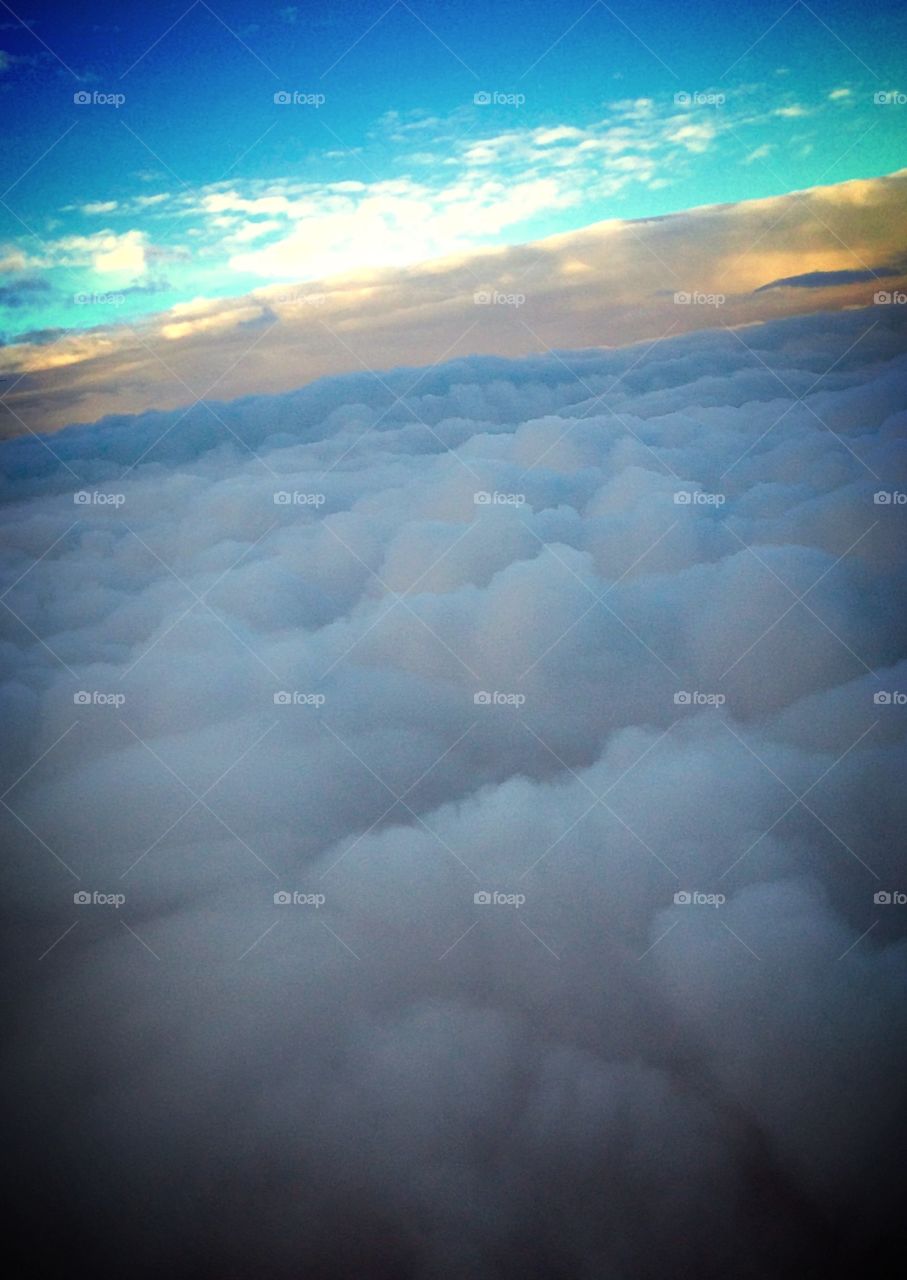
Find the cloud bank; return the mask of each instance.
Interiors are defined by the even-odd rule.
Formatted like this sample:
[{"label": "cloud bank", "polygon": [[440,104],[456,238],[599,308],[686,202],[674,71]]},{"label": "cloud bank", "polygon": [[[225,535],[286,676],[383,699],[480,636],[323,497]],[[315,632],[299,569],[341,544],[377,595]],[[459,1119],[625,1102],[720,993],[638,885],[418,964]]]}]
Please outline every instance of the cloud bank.
[{"label": "cloud bank", "polygon": [[22,997],[6,1061],[18,1208],[35,1274],[60,1272],[76,1254],[93,1273],[192,1276],[630,1277],[826,1275],[830,1261],[875,1262],[897,1232],[895,1162],[903,1141],[901,1079],[905,1027],[904,734],[904,308],[892,306],[817,315],[610,351],[457,360],[431,369],[333,379],[296,393],[68,430],[47,447],[30,437],[5,444],[3,762],[7,981]]},{"label": "cloud bank", "polygon": [[[474,250],[401,268],[363,269],[318,281],[268,286],[236,298],[196,298],[132,323],[118,323],[123,291],[90,295],[111,317],[110,324],[90,329],[32,335],[0,349],[0,434],[42,433],[109,414],[184,407],[204,398],[230,399],[253,392],[284,392],[328,374],[391,368],[403,358],[417,367],[469,354],[515,356],[589,345],[590,335],[603,347],[697,331],[872,303],[876,291],[907,289],[903,227],[907,178],[903,172],[878,179],[855,181],[731,205],[715,205],[644,220],[613,220],[527,244]],[[807,275],[814,287],[795,287],[794,281]],[[104,242],[106,252],[117,254],[123,247]]]}]

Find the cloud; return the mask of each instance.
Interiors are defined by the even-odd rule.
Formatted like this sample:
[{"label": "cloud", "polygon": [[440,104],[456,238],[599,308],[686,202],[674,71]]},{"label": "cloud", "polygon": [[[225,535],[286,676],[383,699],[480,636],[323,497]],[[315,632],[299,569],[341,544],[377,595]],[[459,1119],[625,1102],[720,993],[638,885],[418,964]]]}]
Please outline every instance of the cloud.
[{"label": "cloud", "polygon": [[894,1190],[907,968],[903,907],[872,900],[902,886],[903,710],[874,700],[907,680],[902,626],[905,506],[872,494],[904,490],[904,309],[892,306],[693,333],[634,348],[449,361],[437,367],[351,374],[292,393],[109,422],[6,443],[2,630],[8,982],[23,1002],[5,1057],[14,1202],[38,1272],[78,1253],[97,1275],[131,1257],[135,1273],[414,1276],[636,1275],[731,1274],[742,1255],[755,1278],[875,1257],[895,1230]]},{"label": "cloud", "polygon": [[853,270],[819,271],[801,274],[772,281],[759,287],[756,292],[783,287],[806,288],[828,288],[857,283],[865,283],[903,274],[903,269],[899,267],[881,265],[876,267]]},{"label": "cloud", "polygon": [[62,237],[48,245],[48,262],[68,266],[90,266],[93,271],[104,276],[115,274],[141,272],[145,266],[146,235],[142,230],[134,229],[121,233],[115,233],[107,228],[88,235],[74,235]]},{"label": "cloud", "polygon": [[[114,322],[60,340],[50,352],[24,340],[7,345],[0,357],[0,372],[14,383],[4,400],[18,417],[4,414],[3,431],[46,430],[112,413],[187,405],[205,392],[228,399],[255,391],[286,391],[329,373],[391,367],[406,353],[410,364],[423,365],[459,354],[523,355],[545,349],[619,345],[722,324],[736,326],[824,307],[865,306],[874,297],[876,281],[851,278],[818,298],[813,289],[759,289],[768,282],[813,273],[861,272],[871,264],[902,261],[905,173],[732,205],[713,206],[633,222],[614,220],[524,245],[466,251],[402,268],[351,272],[316,281],[267,286],[240,297],[201,298],[123,327]],[[382,210],[336,213],[338,230],[382,223]],[[82,238],[79,253],[115,250],[120,241]],[[405,255],[406,244],[388,232],[386,253]],[[158,249],[144,242],[146,263],[157,263]],[[685,306],[674,302],[675,294],[701,300]],[[247,326],[257,318],[263,325],[253,336]],[[312,253],[312,246],[300,243],[293,252]]]},{"label": "cloud", "polygon": [[[761,84],[744,84],[727,93],[696,91],[602,102],[579,122],[556,116],[539,121],[534,96],[525,112],[525,95],[486,90],[441,114],[401,109],[385,112],[361,137],[359,147],[313,151],[303,174],[286,170],[253,180],[234,175],[211,183],[166,189],[172,175],[132,170],[87,201],[66,204],[46,227],[41,267],[58,274],[52,283],[63,293],[101,294],[149,269],[152,250],[180,253],[182,265],[172,272],[175,296],[220,295],[285,281],[295,283],[412,267],[445,256],[464,256],[490,246],[514,245],[571,227],[583,227],[602,215],[654,207],[645,194],[675,189],[675,200],[658,199],[659,210],[686,204],[698,192],[715,193],[714,171],[782,154],[775,144],[804,109],[772,90],[767,108]],[[784,152],[802,159],[823,137],[823,116],[840,115],[823,90],[821,103],[810,107],[811,122],[797,120],[797,138],[785,141]],[[127,229],[117,234],[108,228],[84,237],[85,219],[112,219]],[[289,114],[323,115],[319,106],[273,105],[286,124]],[[21,318],[24,331],[61,318],[38,310]],[[83,313],[87,323],[99,328],[109,314],[94,306]],[[149,307],[132,300],[130,319],[149,314]],[[85,274],[76,282],[69,277],[74,266]],[[18,252],[32,252],[21,234]],[[355,150],[366,163],[352,163]]]},{"label": "cloud", "polygon": [[764,143],[750,151],[745,157],[743,161],[744,164],[749,164],[761,159],[765,158],[772,153],[775,145],[768,143]]},{"label": "cloud", "polygon": [[12,246],[6,245],[3,250],[3,255],[0,259],[0,274],[8,274],[26,269],[30,264],[29,258],[20,250]]},{"label": "cloud", "polygon": [[0,286],[0,305],[12,309],[18,309],[28,305],[34,300],[35,295],[45,294],[49,292],[51,287],[48,281],[38,276],[24,276],[9,284]]},{"label": "cloud", "polygon": [[81,206],[81,211],[86,214],[90,215],[103,214],[115,211],[118,207],[118,202],[115,200],[107,200],[87,203]]},{"label": "cloud", "polygon": [[[641,100],[609,103],[603,116],[584,125],[523,126],[515,109],[471,104],[443,118],[422,112],[386,112],[367,136],[383,153],[366,167],[371,181],[304,180],[293,174],[243,182],[239,177],[169,193],[96,200],[62,210],[96,216],[113,212],[135,223],[128,236],[150,238],[154,227],[171,236],[175,218],[182,224],[181,235],[193,237],[199,261],[192,275],[228,276],[269,282],[404,265],[500,241],[526,239],[526,228],[543,219],[555,226],[559,210],[574,209],[576,223],[586,222],[603,201],[621,198],[634,189],[665,185],[687,172],[692,157],[705,153],[728,128],[709,108],[679,111],[673,103]],[[388,173],[387,148],[395,155],[389,176],[378,176],[373,165]],[[129,251],[125,238],[116,252]]]}]

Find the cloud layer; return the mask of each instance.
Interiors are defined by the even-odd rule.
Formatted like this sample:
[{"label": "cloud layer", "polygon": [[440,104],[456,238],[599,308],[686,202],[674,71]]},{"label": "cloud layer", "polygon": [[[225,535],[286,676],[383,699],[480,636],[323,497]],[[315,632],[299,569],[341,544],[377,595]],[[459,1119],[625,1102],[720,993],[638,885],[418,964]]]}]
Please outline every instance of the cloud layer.
[{"label": "cloud layer", "polygon": [[50,451],[31,438],[5,444],[3,764],[8,980],[24,997],[5,1067],[18,1108],[12,1141],[36,1273],[78,1253],[93,1271],[194,1276],[630,1277],[824,1274],[831,1259],[866,1260],[895,1228],[895,1190],[888,1176],[902,1141],[899,1062],[904,1046],[904,712],[904,308],[887,306],[689,335],[646,347],[453,361],[433,369],[331,379],[297,393],[63,431]]},{"label": "cloud layer", "polygon": [[[0,433],[46,432],[77,421],[91,422],[107,414],[188,406],[198,400],[291,390],[325,374],[391,368],[405,358],[413,367],[477,353],[515,356],[589,345],[613,346],[724,325],[738,325],[814,311],[869,304],[878,290],[904,292],[907,282],[904,236],[905,173],[852,182],[732,205],[716,205],[640,221],[615,220],[523,245],[466,251],[403,268],[360,270],[318,281],[269,286],[235,298],[199,297],[129,324],[117,322],[124,292],[91,295],[111,317],[110,324],[77,332],[50,331],[33,334],[0,350],[0,373],[4,378]],[[220,193],[225,217],[249,217],[248,199]],[[117,256],[136,247],[103,235],[91,250]],[[440,239],[459,244],[446,228]],[[814,287],[796,287],[808,275]],[[266,214],[258,195],[254,210]]]}]

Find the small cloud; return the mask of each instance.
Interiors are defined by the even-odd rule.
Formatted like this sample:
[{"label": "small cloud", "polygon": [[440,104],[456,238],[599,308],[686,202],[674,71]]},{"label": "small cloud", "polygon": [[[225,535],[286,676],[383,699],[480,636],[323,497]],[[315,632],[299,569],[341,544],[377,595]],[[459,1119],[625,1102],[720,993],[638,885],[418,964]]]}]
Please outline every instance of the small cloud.
[{"label": "small cloud", "polygon": [[756,148],[745,157],[743,163],[749,164],[764,158],[768,156],[773,149],[773,144],[765,143]]},{"label": "small cloud", "polygon": [[88,215],[95,215],[113,212],[118,209],[118,202],[114,200],[110,201],[100,201],[87,203],[81,206],[81,212]]},{"label": "small cloud", "polygon": [[5,274],[19,271],[24,269],[28,264],[25,256],[19,249],[13,249],[0,258],[0,274]]},{"label": "small cloud", "polygon": [[829,100],[834,101],[843,100],[852,97],[852,90],[848,88],[843,87],[841,88],[837,88],[831,91],[828,96]]},{"label": "small cloud", "polygon": [[536,146],[546,146],[560,141],[581,139],[583,135],[582,130],[571,126],[558,126],[554,128],[538,130],[534,139]]},{"label": "small cloud", "polygon": [[798,118],[803,117],[809,114],[806,108],[799,104],[794,104],[779,108],[773,114],[785,118]]}]

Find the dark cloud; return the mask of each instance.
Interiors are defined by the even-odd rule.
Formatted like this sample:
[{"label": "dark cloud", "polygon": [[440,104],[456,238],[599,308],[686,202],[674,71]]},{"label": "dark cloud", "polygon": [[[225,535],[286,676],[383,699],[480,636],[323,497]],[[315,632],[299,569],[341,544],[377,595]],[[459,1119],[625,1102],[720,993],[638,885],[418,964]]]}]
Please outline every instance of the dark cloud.
[{"label": "dark cloud", "polygon": [[902,275],[904,270],[902,266],[889,266],[881,265],[874,268],[827,271],[815,271],[774,280],[755,289],[753,293],[760,293],[772,289],[784,287],[815,289],[828,288],[860,283]]},{"label": "dark cloud", "polygon": [[[876,1271],[900,1232],[896,1169],[902,1152],[907,906],[902,905],[907,656],[903,638],[905,309],[894,306],[695,334],[648,347],[453,361],[437,368],[331,378],[295,393],[125,418],[4,444],[3,768],[7,985],[20,999],[5,1059],[13,1210],[30,1253],[26,1274],[69,1274],[74,1256],[91,1275],[259,1277],[498,1278],[826,1277],[834,1263]],[[122,904],[74,902],[77,892],[125,895]]]},{"label": "dark cloud", "polygon": [[51,292],[51,287],[48,281],[40,277],[34,276],[25,276],[8,284],[0,285],[0,307],[6,307],[12,309],[19,309],[25,306],[34,305],[37,295],[45,295]]}]

